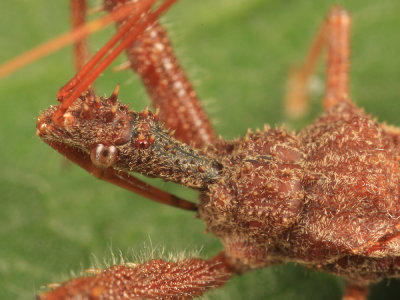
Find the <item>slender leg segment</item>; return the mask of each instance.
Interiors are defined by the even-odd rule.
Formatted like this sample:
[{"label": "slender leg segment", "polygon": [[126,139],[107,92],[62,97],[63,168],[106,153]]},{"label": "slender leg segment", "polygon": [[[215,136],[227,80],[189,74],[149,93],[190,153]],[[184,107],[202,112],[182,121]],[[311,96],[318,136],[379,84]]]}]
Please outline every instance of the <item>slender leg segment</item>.
[{"label": "slender leg segment", "polygon": [[[85,0],[70,0],[70,11],[72,28],[76,30],[78,28],[82,26],[86,23],[86,17],[87,5]],[[82,38],[74,43],[74,49],[75,67],[78,72],[86,63],[89,59],[90,54],[89,51],[86,37]]]},{"label": "slender leg segment", "polygon": [[[160,120],[165,123],[168,128],[175,130],[175,137],[186,143],[192,143],[199,148],[215,141],[215,134],[208,118],[201,106],[201,104],[189,80],[181,67],[176,57],[166,32],[158,22],[154,22],[137,40],[126,48],[127,55],[131,66],[141,77],[153,102],[153,106],[160,109]],[[131,2],[127,0],[106,0],[105,5],[108,10],[114,10],[124,3]]]},{"label": "slender leg segment", "polygon": [[343,101],[349,101],[349,69],[350,47],[350,33],[351,19],[348,13],[343,9],[339,7],[335,7],[331,11],[328,17],[327,24],[327,53],[328,51],[327,60],[326,87],[326,91],[324,99],[324,108],[328,109]]},{"label": "slender leg segment", "polygon": [[288,87],[285,102],[286,112],[290,117],[295,118],[301,117],[306,111],[308,107],[308,92],[309,82],[318,61],[319,55],[324,45],[324,40],[326,33],[326,22],[320,28],[309,50],[305,61],[300,66],[291,68],[289,76]]},{"label": "slender leg segment", "polygon": [[[177,61],[165,30],[155,20],[177,0],[167,0],[153,13],[145,14],[157,0],[142,0],[138,1],[118,0],[105,0],[105,7],[113,11],[111,14],[90,23],[85,23],[86,0],[70,0],[72,26],[74,30],[49,41],[5,63],[0,66],[0,78],[9,74],[38,59],[51,53],[69,44],[74,42],[75,64],[79,71],[76,76],[59,91],[57,98],[63,103],[54,121],[61,125],[64,120],[62,116],[68,106],[87,89],[105,68],[126,48],[130,64],[142,78],[155,107],[161,109],[160,118],[167,127],[176,131],[176,137],[187,144],[192,143],[198,148],[215,141],[215,134],[208,118],[201,106],[196,94],[187,77]],[[105,47],[94,56],[90,63],[86,64],[89,54],[86,44],[86,36],[104,27],[112,21],[121,21],[119,27],[121,28]],[[98,62],[110,51],[109,57],[101,63]],[[111,50],[120,39],[124,40],[119,46]],[[97,64],[96,71],[91,73],[94,69]]]},{"label": "slender leg segment", "polygon": [[[87,36],[102,29],[111,23],[125,19],[128,15],[132,14],[132,10],[139,8],[135,2],[124,6],[110,14],[93,21],[84,24],[71,31],[61,35],[41,44],[34,48],[0,65],[0,78],[12,73],[35,61],[52,53],[68,45],[83,39]],[[79,5],[73,4],[72,10],[75,11]],[[82,16],[78,17],[72,17],[78,20],[82,18]],[[150,0],[141,0],[145,2]]]},{"label": "slender leg segment", "polygon": [[343,8],[337,6],[332,8],[325,21],[320,28],[316,37],[310,49],[306,59],[298,68],[293,69],[290,75],[288,91],[286,98],[286,111],[292,117],[298,117],[303,115],[308,105],[308,90],[309,82],[318,59],[318,57],[325,45],[327,52],[326,83],[324,101],[323,103],[324,109],[328,109],[343,101],[350,101],[349,96],[349,69],[350,47],[350,35],[351,19],[349,15]]},{"label": "slender leg segment", "polygon": [[[146,0],[136,5],[140,5],[135,13],[110,40],[74,77],[63,87],[58,91],[57,98],[61,103],[57,111],[54,115],[53,120],[55,124],[60,125],[64,124],[64,114],[70,105],[85,91],[86,91],[99,75],[114,61],[117,56],[143,32],[147,27],[158,19],[164,11],[165,11],[177,0],[167,0],[153,12],[149,12],[151,6],[154,4],[155,0]],[[142,13],[146,13],[144,17],[142,19]],[[119,44],[115,46],[119,40]]]}]

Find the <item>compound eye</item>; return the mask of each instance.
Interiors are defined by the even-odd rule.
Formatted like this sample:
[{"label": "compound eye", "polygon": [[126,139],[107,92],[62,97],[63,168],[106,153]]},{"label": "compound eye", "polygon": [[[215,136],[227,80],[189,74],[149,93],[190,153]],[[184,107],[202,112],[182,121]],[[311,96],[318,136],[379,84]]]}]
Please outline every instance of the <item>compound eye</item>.
[{"label": "compound eye", "polygon": [[117,155],[117,148],[114,146],[107,146],[102,144],[98,144],[91,150],[90,155],[90,157],[92,162],[96,167],[103,168],[107,168],[111,166],[116,161]]}]

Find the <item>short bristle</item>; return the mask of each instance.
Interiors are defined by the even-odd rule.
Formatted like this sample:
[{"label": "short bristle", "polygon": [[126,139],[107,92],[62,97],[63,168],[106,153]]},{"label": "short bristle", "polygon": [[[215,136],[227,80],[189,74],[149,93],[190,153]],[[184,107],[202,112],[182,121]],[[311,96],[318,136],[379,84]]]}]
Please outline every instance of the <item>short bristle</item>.
[{"label": "short bristle", "polygon": [[128,61],[125,62],[119,65],[112,68],[112,71],[116,73],[117,72],[125,71],[131,69],[132,66],[130,62]]},{"label": "short bristle", "polygon": [[87,11],[87,14],[90,15],[91,15],[105,11],[105,6],[102,4],[99,5],[95,7],[91,8],[90,7]]},{"label": "short bristle", "polygon": [[159,115],[160,109],[161,108],[157,107],[155,113],[153,115],[153,119],[156,121],[160,120],[159,119]]},{"label": "short bristle", "polygon": [[119,92],[120,88],[120,84],[118,84],[109,98],[108,98],[111,103],[114,104],[115,104],[118,99]]},{"label": "short bristle", "polygon": [[147,105],[141,114],[142,116],[146,118],[149,114],[149,108]]}]

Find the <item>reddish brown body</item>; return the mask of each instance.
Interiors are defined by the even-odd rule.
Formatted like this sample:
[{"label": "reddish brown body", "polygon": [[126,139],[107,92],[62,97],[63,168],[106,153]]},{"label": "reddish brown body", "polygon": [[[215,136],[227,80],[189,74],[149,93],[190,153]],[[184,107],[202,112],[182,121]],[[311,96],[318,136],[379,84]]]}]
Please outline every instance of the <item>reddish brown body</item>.
[{"label": "reddish brown body", "polygon": [[[38,135],[51,146],[98,177],[143,194],[152,199],[190,210],[198,210],[198,216],[205,221],[208,230],[223,241],[224,251],[213,259],[206,261],[191,259],[169,265],[160,261],[152,261],[129,270],[123,266],[109,268],[93,277],[76,279],[41,297],[45,299],[84,297],[96,299],[106,299],[118,295],[126,299],[135,297],[188,298],[202,294],[210,288],[221,286],[234,274],[278,263],[297,262],[309,268],[321,270],[343,277],[348,283],[347,297],[354,295],[363,300],[368,286],[386,277],[400,277],[400,223],[398,163],[399,157],[399,129],[379,124],[352,103],[348,96],[348,57],[349,17],[341,8],[333,8],[313,47],[319,51],[327,36],[328,53],[327,86],[324,101],[325,113],[313,123],[298,133],[287,132],[284,128],[266,128],[255,133],[249,132],[244,138],[231,141],[217,139],[188,81],[175,58],[165,32],[158,25],[145,19],[144,24],[153,26],[127,47],[131,64],[142,78],[155,105],[162,107],[160,115],[146,110],[140,113],[132,111],[118,101],[116,91],[109,99],[93,96],[91,89],[77,100],[68,97],[76,91],[74,84],[59,91],[61,106],[48,108],[37,120]],[[200,191],[199,206],[147,187],[125,172],[135,172],[179,183]],[[304,88],[316,55],[312,55],[295,76],[300,87]],[[145,271],[152,280],[148,285],[136,275]],[[181,108],[180,118],[171,118],[173,108]],[[111,10],[117,3],[126,1],[106,1],[106,7]],[[171,268],[176,276],[169,282]],[[176,130],[175,138],[167,127]],[[89,88],[90,83],[84,83],[84,90]],[[186,145],[194,139],[193,146]],[[302,92],[297,91],[297,95],[300,99]]]},{"label": "reddish brown body", "polygon": [[312,124],[296,134],[287,132],[283,129],[267,129],[262,133],[249,134],[242,140],[232,143],[220,142],[230,146],[229,155],[223,154],[222,158],[225,173],[222,181],[210,187],[210,192],[203,196],[199,210],[210,231],[221,238],[228,256],[253,267],[264,267],[272,264],[295,261],[313,269],[320,269],[340,276],[355,284],[375,282],[385,277],[398,277],[400,271],[398,227],[399,213],[398,138],[389,130],[370,119],[363,111],[351,104],[345,102],[332,108]]}]

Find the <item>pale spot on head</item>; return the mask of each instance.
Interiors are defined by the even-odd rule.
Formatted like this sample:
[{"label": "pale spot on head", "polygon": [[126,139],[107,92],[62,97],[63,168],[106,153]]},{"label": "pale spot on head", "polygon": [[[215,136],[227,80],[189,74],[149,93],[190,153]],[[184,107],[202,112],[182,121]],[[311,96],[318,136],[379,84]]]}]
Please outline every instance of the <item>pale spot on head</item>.
[{"label": "pale spot on head", "polygon": [[70,126],[74,124],[75,117],[74,119],[74,116],[70,113],[68,112],[63,115],[64,122],[64,126]]}]

